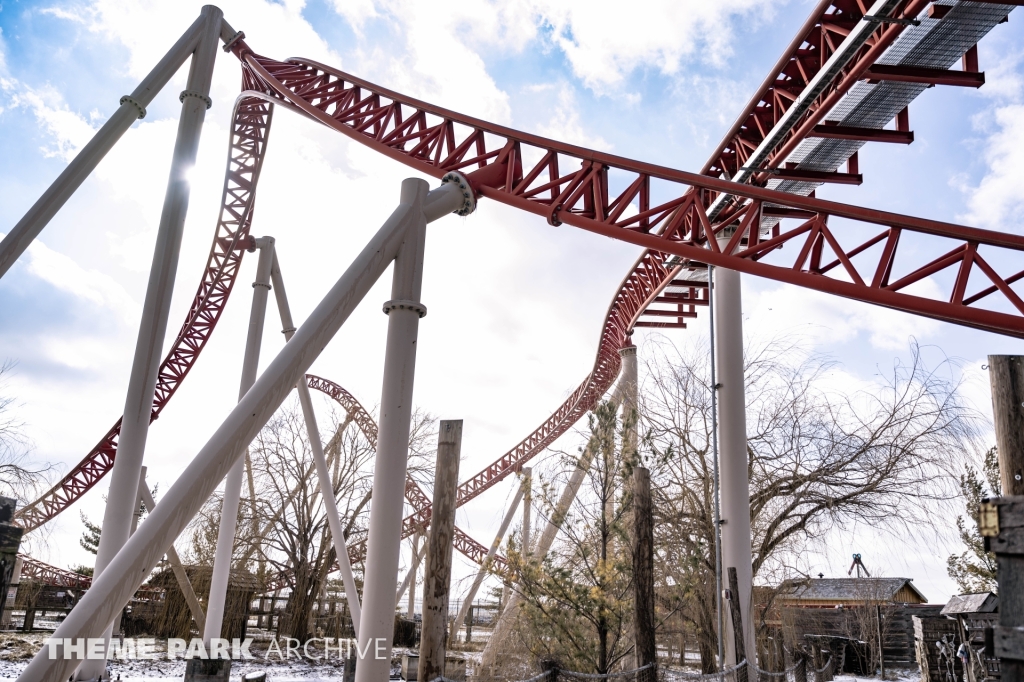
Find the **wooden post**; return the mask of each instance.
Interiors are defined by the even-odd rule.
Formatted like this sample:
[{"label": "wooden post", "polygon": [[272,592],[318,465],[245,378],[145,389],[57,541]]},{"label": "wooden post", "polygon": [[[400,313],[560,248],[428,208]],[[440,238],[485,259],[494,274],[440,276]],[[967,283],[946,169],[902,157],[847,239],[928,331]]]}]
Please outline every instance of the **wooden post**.
[{"label": "wooden post", "polygon": [[[6,603],[9,589],[14,578],[15,566],[20,563],[17,556],[23,529],[13,524],[16,502],[13,498],[0,497],[0,619],[6,609]],[[13,608],[13,600],[10,608]]]},{"label": "wooden post", "polygon": [[989,355],[988,359],[993,406],[993,410],[1002,492],[1005,496],[1024,495],[1024,356],[1003,356]]},{"label": "wooden post", "polygon": [[[734,650],[738,656],[740,652],[746,652],[742,616],[739,601],[740,597],[736,567],[727,568],[729,588],[729,605],[733,628]],[[736,682],[747,682],[748,672],[754,662],[748,661],[746,666],[736,671]]]},{"label": "wooden post", "polygon": [[[656,654],[655,631],[655,601],[654,586],[652,505],[650,475],[646,468],[636,466],[633,470],[633,572],[635,614],[634,619],[634,634],[637,667],[642,667],[655,662]],[[645,675],[644,679],[654,679],[654,675]]]},{"label": "wooden post", "polygon": [[984,539],[985,550],[995,552],[997,563],[997,576],[999,600],[999,624],[994,629],[992,654],[1000,659],[1001,682],[1024,682],[1024,496],[1009,496],[984,501],[979,508],[979,530]]},{"label": "wooden post", "polygon": [[794,651],[793,655],[797,658],[796,662],[796,667],[794,671],[794,682],[807,682],[807,657],[802,651]]},{"label": "wooden post", "polygon": [[447,631],[447,623],[459,463],[463,422],[459,420],[442,420],[440,424],[430,529],[428,541],[423,591],[422,626],[418,678],[427,682],[444,675]]},{"label": "wooden post", "polygon": [[[883,628],[881,606],[876,604],[877,629],[880,678],[883,680],[885,679],[884,654],[883,637]],[[834,671],[838,673],[842,671]]]}]

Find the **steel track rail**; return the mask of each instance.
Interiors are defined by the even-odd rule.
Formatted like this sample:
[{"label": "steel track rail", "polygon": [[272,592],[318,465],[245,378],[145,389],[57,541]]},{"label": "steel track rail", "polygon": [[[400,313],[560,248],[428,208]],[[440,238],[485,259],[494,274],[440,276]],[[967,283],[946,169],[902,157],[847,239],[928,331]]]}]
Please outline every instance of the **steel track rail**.
[{"label": "steel track rail", "polygon": [[[272,118],[273,104],[256,97],[240,97],[235,104],[221,207],[213,241],[201,281],[185,320],[159,370],[151,419],[157,419],[197,361],[220,317],[235,283],[244,252],[248,245],[254,198]],[[116,455],[121,423],[120,418],[92,450],[54,486],[39,498],[18,511],[14,521],[28,531],[34,530],[59,514],[92,488],[111,470]]]}]

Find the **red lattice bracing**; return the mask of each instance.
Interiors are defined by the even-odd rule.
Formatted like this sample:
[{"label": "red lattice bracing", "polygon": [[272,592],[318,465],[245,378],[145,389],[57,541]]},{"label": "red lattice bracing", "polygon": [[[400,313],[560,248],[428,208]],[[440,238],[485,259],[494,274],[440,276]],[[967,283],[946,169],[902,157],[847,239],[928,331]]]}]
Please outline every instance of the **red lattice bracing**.
[{"label": "red lattice bracing", "polygon": [[47,564],[20,553],[18,557],[22,560],[21,577],[22,581],[30,580],[37,583],[81,589],[87,589],[91,584],[93,578]]},{"label": "red lattice bracing", "polygon": [[[261,80],[268,91],[322,123],[420,171],[438,177],[454,169],[466,173],[478,194],[544,217],[552,226],[563,223],[647,248],[654,253],[676,255],[680,262],[709,263],[778,281],[993,332],[1024,337],[1024,304],[1010,286],[1024,275],[1019,265],[1022,237],[752,187],[567,145],[463,116],[388,91],[315,62],[300,60],[278,62],[252,54],[245,45],[235,44],[254,80]],[[826,228],[809,230],[806,222],[763,241],[753,228],[764,212],[803,217]],[[739,200],[712,220],[706,208],[720,192]],[[817,268],[814,259],[781,257],[777,247],[785,245],[798,254],[820,254],[825,261]],[[931,276],[935,287],[910,293],[907,285]],[[724,251],[715,241],[736,228],[740,236]],[[933,276],[957,266],[960,274],[943,279]],[[956,262],[956,253],[971,254]],[[828,267],[835,259],[842,267]]]},{"label": "red lattice bracing", "polygon": [[[403,96],[313,61],[297,59],[279,62],[256,55],[241,41],[232,46],[261,92],[381,153],[437,178],[454,169],[466,173],[478,194],[542,216],[552,225],[568,224],[647,248],[610,306],[593,372],[546,422],[509,453],[460,486],[460,505],[497,483],[560,436],[599,401],[620,369],[617,351],[652,302],[675,303],[675,322],[647,323],[680,327],[706,300],[689,279],[678,282],[693,292],[659,295],[684,268],[712,264],[845,297],[999,333],[1024,337],[1024,306],[1011,285],[1024,276],[1013,260],[1024,244],[1023,238],[752,187],[584,149],[497,126]],[[892,42],[899,24],[881,24],[868,43],[871,49]],[[707,208],[720,193],[738,198],[729,208],[710,219]],[[771,236],[763,237],[758,230],[762,216],[780,218]],[[406,518],[406,534],[421,525],[428,511]],[[907,288],[930,277],[930,290]],[[723,249],[717,240],[729,238]]]},{"label": "red lattice bracing", "polygon": [[[842,67],[824,83],[808,102],[801,101],[801,95],[866,14],[871,4],[854,0],[822,0],[806,21],[707,163],[701,172],[717,177],[732,177],[749,164],[751,155],[796,103],[806,108],[775,145],[767,157],[757,163],[757,167],[774,167],[787,158],[799,143],[814,133],[814,129],[842,98],[866,73],[931,1],[915,0],[891,3],[895,9],[888,15],[903,22],[878,22],[877,28],[843,63]],[[762,184],[771,176],[760,173],[754,184]]]},{"label": "red lattice bracing", "polygon": [[[157,418],[194,365],[218,321],[235,282],[245,247],[249,244],[249,228],[252,217],[254,193],[262,162],[272,117],[273,105],[259,98],[247,98],[237,102],[222,201],[222,207],[209,257],[199,287],[187,316],[159,371],[151,419]],[[88,455],[43,496],[16,512],[16,522],[27,530],[38,528],[76,501],[104,477],[113,466],[121,423],[120,418]]]}]

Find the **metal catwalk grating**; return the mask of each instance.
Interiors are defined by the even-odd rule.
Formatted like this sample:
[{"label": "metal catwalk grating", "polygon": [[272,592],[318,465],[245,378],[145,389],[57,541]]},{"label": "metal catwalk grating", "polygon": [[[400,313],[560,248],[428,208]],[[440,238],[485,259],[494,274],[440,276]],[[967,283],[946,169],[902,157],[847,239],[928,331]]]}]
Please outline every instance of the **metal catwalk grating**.
[{"label": "metal catwalk grating", "polygon": [[[879,59],[878,64],[948,69],[958,61],[966,51],[976,44],[1014,9],[1014,5],[962,2],[935,2],[951,8],[943,19],[922,18],[920,26],[909,27]],[[929,86],[923,84],[883,81],[876,84],[858,82],[827,115],[825,120],[852,127],[882,128]],[[801,143],[786,160],[800,169],[830,172],[837,171],[865,142],[819,138],[808,138]],[[823,183],[782,180],[769,180],[766,187],[805,196]],[[769,229],[778,222],[778,218],[763,218],[762,229]]]}]

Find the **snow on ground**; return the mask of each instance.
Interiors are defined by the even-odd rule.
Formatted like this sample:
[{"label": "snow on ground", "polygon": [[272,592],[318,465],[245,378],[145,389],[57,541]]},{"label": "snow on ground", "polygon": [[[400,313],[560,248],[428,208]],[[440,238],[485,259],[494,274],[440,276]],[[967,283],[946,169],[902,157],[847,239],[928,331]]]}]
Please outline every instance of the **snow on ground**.
[{"label": "snow on ground", "polygon": [[[247,661],[233,661],[231,680],[238,679],[248,672],[267,671],[267,682],[320,682],[343,680],[342,660],[322,661],[317,665],[306,661],[280,661],[272,657],[268,660],[264,660],[265,650],[255,645],[251,648],[255,658]],[[110,661],[109,667],[112,679],[124,682],[150,682],[179,681],[184,677],[185,665],[184,660],[167,660],[165,645],[158,641],[155,652],[160,657],[153,660]],[[48,633],[0,633],[0,682],[14,682],[36,652],[40,650],[48,637]]]}]

